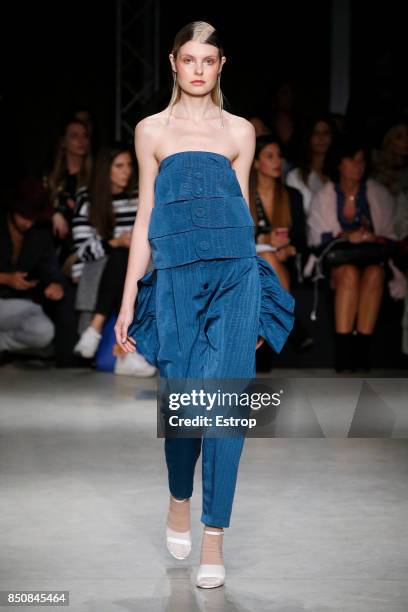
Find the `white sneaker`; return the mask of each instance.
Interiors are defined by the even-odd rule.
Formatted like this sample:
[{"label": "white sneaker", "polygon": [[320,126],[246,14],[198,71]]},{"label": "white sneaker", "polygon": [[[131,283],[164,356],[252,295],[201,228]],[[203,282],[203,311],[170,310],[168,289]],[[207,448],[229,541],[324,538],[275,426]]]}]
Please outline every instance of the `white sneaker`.
[{"label": "white sneaker", "polygon": [[153,376],[156,372],[156,367],[150,364],[141,354],[137,352],[127,353],[122,356],[118,356],[115,364],[114,373],[120,375],[126,375],[142,377],[146,377]]},{"label": "white sneaker", "polygon": [[92,326],[88,326],[82,334],[79,340],[74,348],[74,353],[80,354],[83,358],[90,358],[95,355],[101,339],[102,335],[98,332]]}]

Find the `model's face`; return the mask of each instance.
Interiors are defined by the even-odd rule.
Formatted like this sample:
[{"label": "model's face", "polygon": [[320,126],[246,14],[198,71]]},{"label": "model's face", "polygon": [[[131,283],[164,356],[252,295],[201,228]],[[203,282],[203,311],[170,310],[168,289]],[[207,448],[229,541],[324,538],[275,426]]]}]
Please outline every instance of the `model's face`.
[{"label": "model's face", "polygon": [[211,92],[214,88],[217,82],[218,75],[221,71],[226,59],[224,55],[220,60],[218,48],[213,45],[193,41],[189,41],[180,47],[176,58],[171,54],[169,55],[173,71],[177,72],[177,80],[182,90],[191,95],[198,96],[202,96]]},{"label": "model's face", "polygon": [[391,148],[393,153],[404,157],[408,157],[408,126],[403,124],[399,126],[393,139],[391,142]]},{"label": "model's face", "polygon": [[313,130],[310,141],[310,145],[313,153],[320,154],[325,154],[330,146],[332,141],[332,133],[330,127],[327,123],[323,121],[318,121]]},{"label": "model's face", "polygon": [[20,232],[24,232],[31,228],[34,224],[34,220],[26,218],[18,213],[14,212],[13,215],[14,224]]},{"label": "model's face", "polygon": [[272,143],[264,146],[261,150],[258,157],[254,162],[254,166],[257,171],[267,177],[276,178],[280,177],[282,173],[282,157],[280,148],[278,144]]},{"label": "model's face", "polygon": [[365,159],[363,151],[359,151],[352,157],[347,157],[343,158],[339,166],[340,175],[342,179],[355,181],[360,182],[364,174],[365,168]]},{"label": "model's face", "polygon": [[132,172],[132,160],[130,154],[126,152],[123,152],[116,156],[113,161],[111,167],[111,183],[113,192],[121,191],[125,190],[129,182]]},{"label": "model's face", "polygon": [[88,133],[85,127],[78,123],[72,123],[67,126],[65,135],[64,142],[67,152],[73,155],[84,156],[88,153],[89,143],[89,138]]}]

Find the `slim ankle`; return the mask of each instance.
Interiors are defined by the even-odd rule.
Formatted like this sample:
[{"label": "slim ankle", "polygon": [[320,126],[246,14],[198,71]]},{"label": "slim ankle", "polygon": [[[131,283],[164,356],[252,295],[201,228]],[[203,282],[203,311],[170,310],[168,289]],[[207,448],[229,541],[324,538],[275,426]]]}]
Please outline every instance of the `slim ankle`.
[{"label": "slim ankle", "polygon": [[205,525],[204,528],[201,549],[200,565],[223,565],[223,555],[222,546],[224,533],[223,528]]},{"label": "slim ankle", "polygon": [[185,532],[189,531],[190,527],[190,509],[189,498],[183,499],[183,500],[174,498],[170,493],[170,501],[168,515],[167,520],[167,524],[169,528],[175,531],[181,532]]}]

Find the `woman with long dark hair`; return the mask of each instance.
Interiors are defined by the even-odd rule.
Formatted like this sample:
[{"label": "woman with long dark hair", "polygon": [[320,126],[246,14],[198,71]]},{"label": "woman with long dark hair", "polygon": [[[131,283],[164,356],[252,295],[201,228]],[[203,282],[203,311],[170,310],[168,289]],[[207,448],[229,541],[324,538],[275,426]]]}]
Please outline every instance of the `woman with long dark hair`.
[{"label": "woman with long dark hair", "polygon": [[306,123],[301,140],[299,156],[296,166],[289,171],[286,176],[286,185],[296,188],[302,193],[304,210],[306,214],[308,213],[312,196],[317,191],[330,179],[325,173],[325,157],[335,137],[336,132],[335,125],[330,115],[322,114],[315,117]]},{"label": "woman with long dark hair", "polygon": [[[256,249],[260,256],[264,257],[277,273],[283,287],[289,291],[292,285],[301,273],[307,250],[306,231],[306,221],[303,207],[302,194],[296,189],[285,185],[282,175],[283,171],[283,165],[282,144],[277,134],[272,134],[257,136],[254,157],[249,180],[249,200],[251,213],[256,227]],[[296,350],[303,350],[312,345],[314,341],[297,317],[290,338]]]},{"label": "woman with long dark hair", "polygon": [[[273,266],[279,277],[281,284],[288,290],[290,286],[290,274],[288,266],[293,256],[297,253],[303,254],[307,249],[306,234],[306,221],[303,209],[302,196],[299,190],[286,186],[282,178],[282,146],[280,140],[276,134],[269,134],[257,137],[253,163],[249,180],[249,195],[250,209],[256,225],[256,234],[257,250]],[[275,252],[274,248],[280,249]]]},{"label": "woman with long dark hair", "polygon": [[[71,270],[71,275],[74,282],[79,282],[83,269],[87,262],[96,261],[106,256],[106,263],[99,283],[95,309],[91,321],[83,332],[74,348],[74,352],[85,358],[94,357],[102,337],[102,330],[108,316],[119,311],[129,252],[131,233],[137,210],[138,202],[133,160],[128,146],[122,143],[116,143],[111,146],[104,146],[99,151],[91,184],[89,190],[84,187],[78,190],[73,222],[73,234],[75,249]],[[148,376],[155,374],[155,367],[147,363],[143,356],[137,352],[117,357],[114,373]]]}]

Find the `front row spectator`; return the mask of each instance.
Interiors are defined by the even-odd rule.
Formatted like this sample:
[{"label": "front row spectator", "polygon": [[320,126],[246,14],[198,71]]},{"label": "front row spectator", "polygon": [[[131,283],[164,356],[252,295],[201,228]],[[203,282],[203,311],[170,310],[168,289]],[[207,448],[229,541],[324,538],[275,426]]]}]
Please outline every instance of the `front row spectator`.
[{"label": "front row spectator", "polygon": [[25,178],[10,199],[8,208],[0,209],[0,351],[4,353],[25,352],[47,347],[54,338],[55,328],[53,321],[45,314],[42,306],[47,300],[60,301],[64,294],[65,279],[59,265],[50,228],[36,226],[36,220],[40,219],[48,204],[48,198],[40,180],[33,178]]},{"label": "front row spectator", "polygon": [[[367,176],[366,152],[363,143],[347,135],[341,139],[328,155],[328,173],[331,179],[312,198],[308,219],[308,241],[310,247],[322,247],[341,235],[353,243],[370,242],[378,242],[395,239],[393,224],[395,203],[389,191],[377,181]],[[384,262],[366,265],[357,263],[345,264],[332,268],[330,276],[330,286],[335,292],[335,367],[338,372],[347,369],[370,369],[370,346],[380,307],[383,293],[385,276]]]},{"label": "front row spectator", "polygon": [[299,190],[302,194],[305,214],[308,214],[312,197],[314,193],[324,186],[329,178],[324,174],[325,164],[325,157],[335,137],[335,130],[333,122],[330,116],[322,114],[310,120],[304,130],[304,134],[302,142],[302,147],[299,156],[298,164],[287,173],[286,178],[286,184]]},{"label": "front row spectator", "polygon": [[[78,190],[73,219],[73,236],[75,251],[71,257],[71,272],[73,281],[80,283],[81,276],[86,273],[85,267],[92,262],[104,259],[103,270],[96,289],[96,305],[90,323],[83,332],[73,351],[85,358],[94,358],[102,336],[102,329],[108,317],[112,314],[118,315],[120,308],[126,272],[132,230],[137,210],[138,202],[132,157],[127,146],[116,143],[115,145],[102,147],[98,153],[95,170],[90,189],[84,187]],[[118,356],[114,373],[138,376],[150,376],[156,373],[156,368],[147,362],[138,351]],[[88,291],[93,289],[86,285]]]},{"label": "front row spectator", "polygon": [[[275,270],[283,287],[289,291],[297,281],[299,269],[303,267],[302,261],[305,257],[307,249],[306,230],[306,222],[302,198],[300,191],[285,184],[283,180],[283,168],[282,145],[277,135],[272,133],[256,137],[256,145],[253,164],[251,169],[249,183],[249,203],[256,230],[256,248],[259,255],[265,258]],[[296,350],[304,350],[313,344],[313,339],[305,328],[300,319],[296,315],[294,327],[290,336],[290,341],[294,346]]]}]

